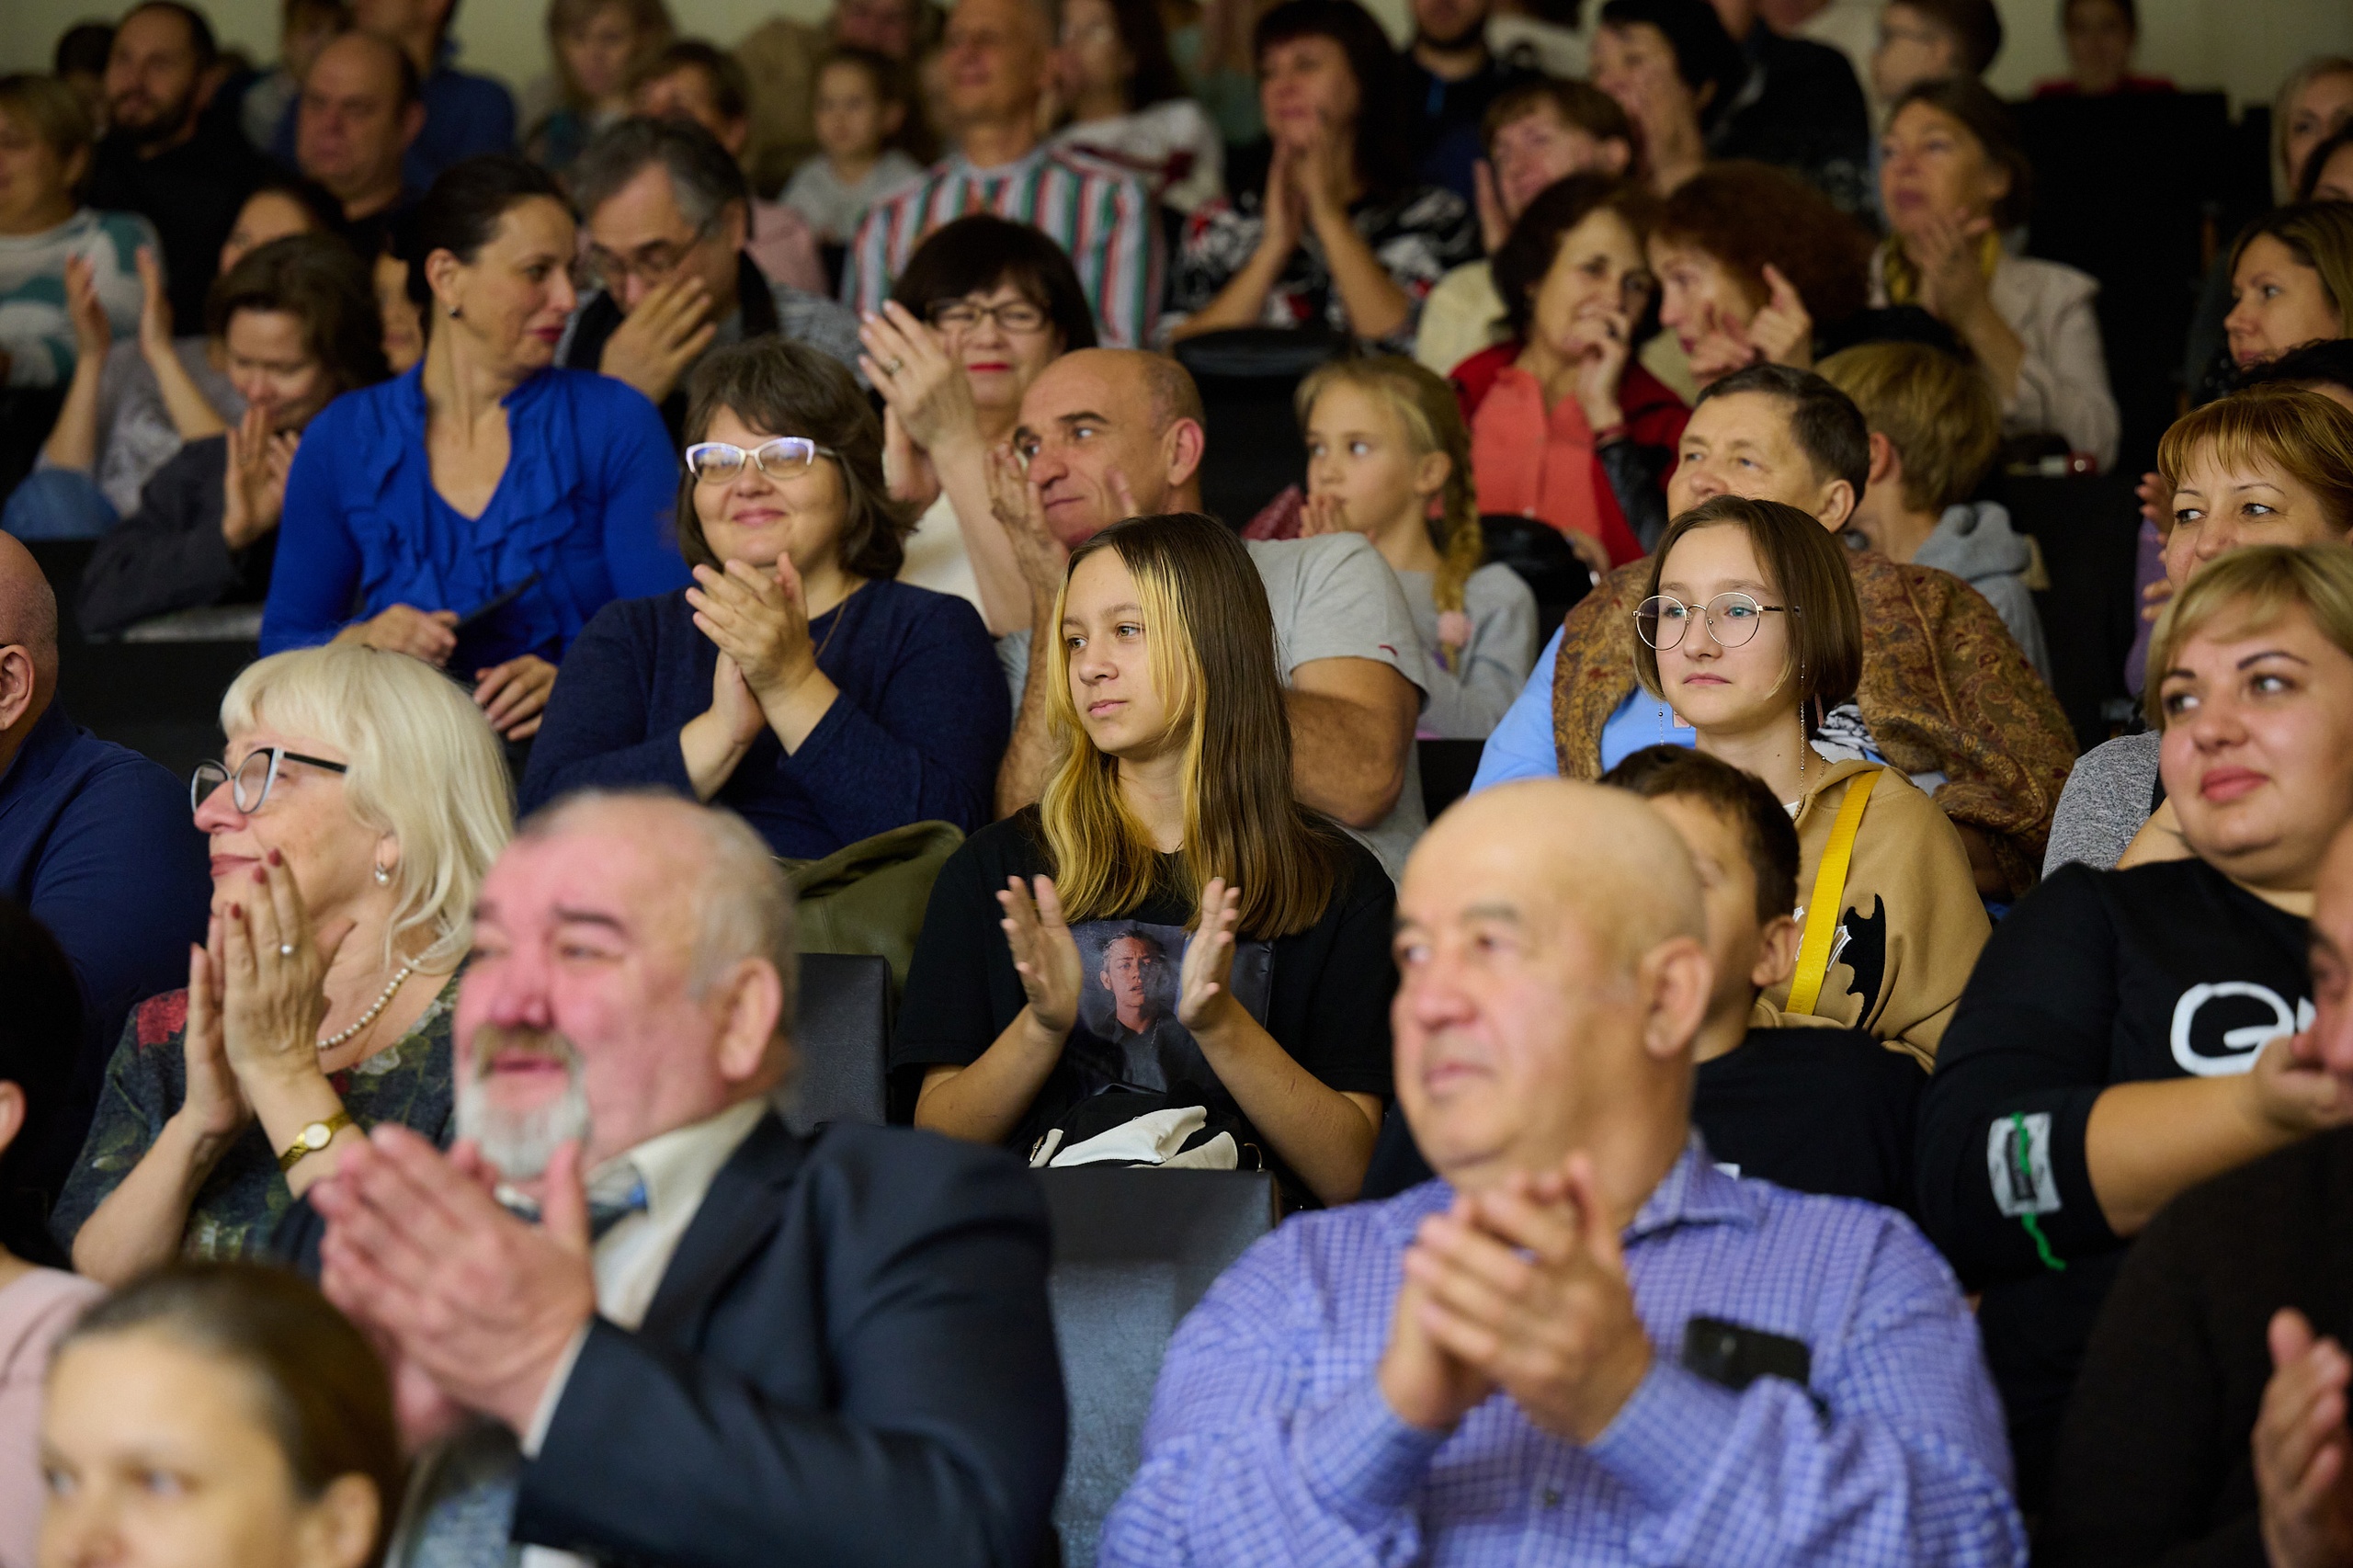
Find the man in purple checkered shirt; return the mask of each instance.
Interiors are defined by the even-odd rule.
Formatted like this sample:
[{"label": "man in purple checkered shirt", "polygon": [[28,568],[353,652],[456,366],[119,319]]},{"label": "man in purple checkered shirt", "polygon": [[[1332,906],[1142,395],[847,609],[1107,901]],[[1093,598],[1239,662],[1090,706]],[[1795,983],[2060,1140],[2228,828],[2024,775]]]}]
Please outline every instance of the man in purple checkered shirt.
[{"label": "man in purple checkered shirt", "polygon": [[[1216,1284],[1175,1335],[1144,1433],[1142,1467],[1104,1528],[1103,1564],[1917,1564],[2025,1562],[2001,1418],[1971,1316],[1945,1264],[1901,1215],[1853,1200],[1802,1196],[1719,1171],[1690,1131],[1691,1044],[1711,989],[1697,876],[1680,837],[1643,801],[1596,786],[1544,779],[1495,789],[1455,808],[1421,840],[1399,897],[1394,1030],[1399,1102],[1438,1178],[1388,1200],[1300,1217],[1257,1244]],[[1766,1375],[1738,1392],[1678,1364],[1687,1323],[1699,1316],[1802,1343],[1811,1354],[1809,1386]]]}]

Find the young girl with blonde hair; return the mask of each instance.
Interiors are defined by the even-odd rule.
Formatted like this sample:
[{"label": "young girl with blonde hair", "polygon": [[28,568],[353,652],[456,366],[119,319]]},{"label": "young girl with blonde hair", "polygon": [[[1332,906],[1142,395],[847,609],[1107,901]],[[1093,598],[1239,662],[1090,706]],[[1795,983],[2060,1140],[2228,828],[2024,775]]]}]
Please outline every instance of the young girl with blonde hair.
[{"label": "young girl with blonde hair", "polygon": [[[913,959],[891,1064],[919,1083],[915,1125],[1012,1148],[1040,1165],[1101,1132],[1132,1139],[1154,1117],[1176,1131],[1146,1159],[1232,1166],[1259,1151],[1293,1195],[1329,1204],[1353,1199],[1361,1184],[1389,1088],[1393,887],[1372,855],[1296,799],[1272,617],[1255,565],[1232,530],[1196,513],[1121,521],[1073,551],[1056,609],[1065,671],[1049,698],[1059,754],[1039,804],[975,833],[940,871]],[[1197,1130],[1222,1130],[1197,1145],[1180,1124],[1198,1107]]]},{"label": "young girl with blonde hair", "polygon": [[1468,433],[1449,383],[1412,359],[1384,356],[1331,361],[1310,373],[1294,401],[1307,438],[1309,484],[1299,531],[1304,536],[1347,530],[1368,534],[1404,586],[1429,661],[1428,699],[1419,723],[1424,737],[1484,740],[1528,681],[1537,653],[1536,602],[1529,586],[1504,564],[1482,564],[1483,550]]}]

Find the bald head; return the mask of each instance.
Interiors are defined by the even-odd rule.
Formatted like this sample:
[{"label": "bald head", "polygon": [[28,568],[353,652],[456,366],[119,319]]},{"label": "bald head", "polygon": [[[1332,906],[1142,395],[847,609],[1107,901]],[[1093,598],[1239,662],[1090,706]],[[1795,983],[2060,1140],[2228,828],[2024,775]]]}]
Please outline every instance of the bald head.
[{"label": "bald head", "polygon": [[399,195],[401,158],[422,128],[424,118],[415,67],[397,44],[374,33],[348,30],[324,46],[303,81],[296,124],[297,161],[303,174],[322,184],[346,204],[347,216],[366,216]]},{"label": "bald head", "polygon": [[14,537],[0,534],[0,646],[19,645],[25,648],[46,689],[53,687],[57,674],[59,625],[56,596],[28,550]]},{"label": "bald head", "polygon": [[1099,348],[1072,352],[1050,363],[1026,392],[1014,439],[1042,494],[1049,527],[1065,546],[1074,546],[1123,517],[1199,509],[1199,472],[1204,444],[1200,397],[1189,374],[1171,358],[1140,351]]},{"label": "bald head", "polygon": [[1623,791],[1555,779],[1506,784],[1449,809],[1420,841],[1407,865],[1398,901],[1400,987],[1392,1009],[1397,1095],[1417,1142],[1435,1170],[1460,1187],[1481,1187],[1512,1175],[1551,1170],[1574,1150],[1591,1153],[1604,1185],[1630,1214],[1681,1148],[1688,1133],[1692,1041],[1704,1017],[1712,984],[1699,881],[1684,841],[1648,804]]},{"label": "bald head", "polygon": [[1673,937],[1704,937],[1705,929],[1700,891],[1687,845],[1663,817],[1629,791],[1553,778],[1516,781],[1469,797],[1443,814],[1420,841],[1405,872],[1409,881],[1423,859],[1485,867],[1498,884],[1514,883],[1514,895],[1528,905],[1550,904],[1593,940],[1620,973],[1630,973],[1643,954]]}]

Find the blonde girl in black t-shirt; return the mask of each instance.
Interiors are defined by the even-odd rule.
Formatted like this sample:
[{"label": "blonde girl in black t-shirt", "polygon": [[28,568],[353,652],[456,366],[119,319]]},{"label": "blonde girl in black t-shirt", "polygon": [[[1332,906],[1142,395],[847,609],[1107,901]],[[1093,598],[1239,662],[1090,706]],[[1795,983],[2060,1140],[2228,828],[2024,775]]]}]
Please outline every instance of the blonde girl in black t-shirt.
[{"label": "blonde girl in black t-shirt", "polygon": [[[1030,1149],[1076,1103],[1109,1089],[1198,1090],[1211,1110],[1238,1116],[1277,1166],[1323,1203],[1354,1198],[1370,1155],[1388,1085],[1386,1006],[1394,983],[1386,950],[1393,890],[1371,856],[1296,800],[1290,785],[1290,742],[1270,614],[1258,574],[1238,538],[1212,518],[1183,514],[1123,521],[1073,551],[1055,612],[1066,676],[1048,688],[1059,756],[1037,808],[975,835],[942,871],[912,966],[893,1066],[923,1069],[915,1123],[954,1135]],[[1141,927],[1170,932],[1182,950],[1155,980],[1111,949]],[[1121,1013],[1114,1023],[1104,994],[1116,988]]]}]

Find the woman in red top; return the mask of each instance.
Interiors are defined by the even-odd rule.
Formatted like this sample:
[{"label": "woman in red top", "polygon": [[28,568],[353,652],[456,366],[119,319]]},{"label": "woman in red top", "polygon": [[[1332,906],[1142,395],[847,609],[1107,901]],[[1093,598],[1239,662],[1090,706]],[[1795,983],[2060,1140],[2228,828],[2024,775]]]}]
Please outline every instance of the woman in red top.
[{"label": "woman in red top", "polygon": [[1512,338],[1462,362],[1451,375],[1471,430],[1480,511],[1537,517],[1559,530],[1597,573],[1639,558],[1662,533],[1668,519],[1664,487],[1688,411],[1671,391],[1631,359],[1633,330],[1645,313],[1653,288],[1643,252],[1657,201],[1633,182],[1582,174],[1559,181],[1531,201],[1494,258],[1493,271]]}]

